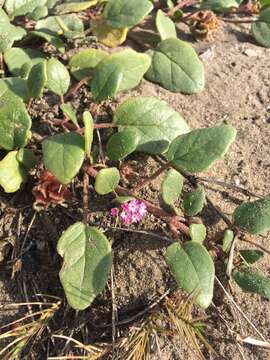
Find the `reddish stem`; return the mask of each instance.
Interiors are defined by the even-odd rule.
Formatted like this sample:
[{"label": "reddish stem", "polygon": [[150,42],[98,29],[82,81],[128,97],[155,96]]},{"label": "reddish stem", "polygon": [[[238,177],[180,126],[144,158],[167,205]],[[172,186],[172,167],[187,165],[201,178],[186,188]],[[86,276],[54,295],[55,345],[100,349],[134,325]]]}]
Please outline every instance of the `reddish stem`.
[{"label": "reddish stem", "polygon": [[91,78],[91,76],[88,76],[86,77],[81,80],[76,84],[70,88],[69,92],[66,94],[65,99],[66,100],[75,96],[75,95],[78,91],[83,85],[87,84],[87,83]]},{"label": "reddish stem", "polygon": [[[142,199],[132,192],[133,191],[128,190],[121,186],[117,186],[114,190],[118,195],[120,195],[127,196],[125,195],[131,196],[138,199],[143,200],[147,208],[148,212],[161,219],[169,225],[172,230],[177,230],[188,236],[189,236],[189,229],[182,221],[184,220],[180,216],[172,215],[167,212],[156,205],[146,200]],[[88,173],[91,177],[95,178],[98,172],[92,167],[86,166],[85,165],[84,170],[84,171]]]}]

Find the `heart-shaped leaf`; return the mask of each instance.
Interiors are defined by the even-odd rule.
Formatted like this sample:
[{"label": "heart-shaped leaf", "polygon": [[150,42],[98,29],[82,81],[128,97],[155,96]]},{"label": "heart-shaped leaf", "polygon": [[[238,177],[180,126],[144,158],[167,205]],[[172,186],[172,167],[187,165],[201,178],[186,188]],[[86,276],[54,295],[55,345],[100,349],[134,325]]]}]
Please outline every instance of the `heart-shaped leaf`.
[{"label": "heart-shaped leaf", "polygon": [[17,151],[10,151],[0,162],[0,186],[3,187],[4,191],[7,193],[11,193],[15,192],[20,189],[21,185],[26,179],[27,175],[25,170],[18,160],[17,157]]},{"label": "heart-shaped leaf", "polygon": [[179,92],[189,94],[197,93],[203,90],[204,86],[204,69],[203,64],[190,44],[187,43],[178,39],[173,39],[172,38],[161,41],[155,49],[148,54],[152,56],[152,63],[145,76],[149,80],[160,85],[165,88],[173,92]]},{"label": "heart-shaped leaf", "polygon": [[94,68],[106,57],[109,55],[104,51],[97,49],[85,49],[72,56],[71,60],[70,58],[69,66],[71,74],[79,81],[89,76],[92,76]]},{"label": "heart-shaped leaf", "polygon": [[45,86],[47,82],[47,64],[46,60],[41,62],[36,63],[38,64],[33,65],[30,71],[27,81],[28,88],[29,94],[31,98],[38,98],[42,96]]},{"label": "heart-shaped leaf", "polygon": [[126,130],[114,134],[111,136],[107,144],[107,153],[110,159],[115,161],[124,159],[127,156],[136,150],[139,139],[139,138],[138,134],[134,131],[130,130]]},{"label": "heart-shaped leaf", "polygon": [[176,29],[174,22],[167,16],[165,14],[162,10],[158,10],[155,21],[156,22],[156,26],[161,38],[161,40],[164,40],[170,38],[177,38]]},{"label": "heart-shaped leaf", "polygon": [[179,286],[185,290],[188,294],[192,294],[195,302],[203,308],[207,308],[211,303],[213,295],[214,279],[215,271],[213,261],[205,247],[200,244],[193,241],[189,241],[181,246],[178,242],[168,246],[165,257],[166,262]]},{"label": "heart-shaped leaf", "polygon": [[242,230],[247,232],[251,234],[263,234],[270,230],[270,198],[263,198],[252,202],[248,202],[242,204],[236,208],[233,214],[233,224]]},{"label": "heart-shaped leaf", "polygon": [[46,87],[51,91],[60,96],[65,94],[67,91],[69,87],[70,83],[70,76],[68,71],[64,65],[58,60],[54,58],[51,58],[47,63],[47,80]]},{"label": "heart-shaped leaf", "polygon": [[266,9],[261,12],[257,22],[254,22],[251,27],[251,32],[253,36],[259,44],[265,47],[269,48],[270,46],[270,9],[268,6]]},{"label": "heart-shaped leaf", "polygon": [[45,166],[54,176],[57,180],[63,184],[69,184],[79,171],[83,163],[84,157],[84,142],[83,137],[76,133],[69,132],[64,134],[58,134],[50,137],[44,140],[42,144],[43,157]]},{"label": "heart-shaped leaf", "polygon": [[171,141],[180,134],[183,134],[189,131],[188,126],[180,114],[167,105],[165,102],[153,97],[148,97],[138,96],[140,97],[131,98],[122,103],[115,111],[113,122],[118,126],[120,131],[127,130],[134,130],[138,133],[139,139],[137,150],[152,154],[160,154],[166,151]]},{"label": "heart-shaped leaf", "polygon": [[45,61],[46,58],[45,55],[38,51],[30,49],[26,49],[13,47],[5,52],[4,55],[4,60],[7,66],[10,73],[15,76],[20,76],[22,66],[26,63],[30,63],[31,65],[32,66],[40,62]]},{"label": "heart-shaped leaf", "polygon": [[191,240],[196,242],[202,244],[206,237],[206,227],[202,224],[191,224],[189,227],[190,234]]},{"label": "heart-shaped leaf", "polygon": [[103,195],[107,194],[113,191],[118,185],[120,180],[120,176],[119,172],[117,168],[107,168],[99,171],[96,177],[95,182],[95,189],[98,194]]},{"label": "heart-shaped leaf", "polygon": [[25,146],[30,138],[31,134],[30,130],[31,128],[31,119],[29,116],[25,106],[21,99],[11,94],[7,91],[2,97],[0,95],[0,147],[7,150],[11,150]]},{"label": "heart-shaped leaf", "polygon": [[184,180],[183,176],[177,171],[173,169],[170,169],[165,176],[165,177],[162,182],[161,187],[161,195],[162,199],[166,204],[171,205],[178,199],[182,191]]},{"label": "heart-shaped leaf", "polygon": [[46,0],[6,0],[5,3],[5,9],[11,18],[18,16],[26,15],[27,13],[31,12],[37,7],[42,5],[46,5]]},{"label": "heart-shaped leaf", "polygon": [[183,204],[185,214],[189,216],[194,216],[201,212],[203,208],[204,204],[205,196],[203,188],[200,187],[195,190],[187,194],[184,199]]},{"label": "heart-shaped leaf", "polygon": [[94,99],[99,101],[111,98],[115,96],[120,86],[121,82],[123,78],[122,68],[120,64],[114,63],[108,63],[107,65],[96,69],[93,78],[91,82],[91,91]]},{"label": "heart-shaped leaf", "polygon": [[107,68],[113,65],[120,66],[122,74],[123,74],[122,79],[119,85],[118,92],[125,91],[133,88],[138,85],[146,71],[148,70],[151,61],[149,56],[145,54],[140,54],[133,50],[129,49],[119,52],[115,53],[107,57],[102,61],[100,62],[95,71],[102,73],[102,71],[107,72]]},{"label": "heart-shaped leaf", "polygon": [[252,270],[252,269],[246,267],[242,267],[233,271],[232,276],[233,278],[240,287],[245,291],[251,293],[256,293],[270,300],[270,279],[264,276],[261,272]]},{"label": "heart-shaped leaf", "polygon": [[105,236],[97,229],[84,224],[79,221],[69,227],[63,234],[58,241],[57,248],[58,253],[64,258],[64,263],[59,275],[68,302],[71,307],[77,310],[83,310],[91,305],[96,296],[102,292],[106,285],[107,279],[112,263],[112,254],[109,242]]},{"label": "heart-shaped leaf", "polygon": [[79,2],[77,1],[60,4],[61,5],[56,6],[55,11],[56,14],[66,14],[70,13],[79,12],[83,11],[91,7],[96,5],[98,2],[98,0],[91,0],[89,1],[83,1]]},{"label": "heart-shaped leaf", "polygon": [[50,16],[45,19],[40,20],[36,23],[35,30],[51,33],[55,35],[63,35],[64,37],[73,39],[78,38],[84,38],[84,26],[82,20],[75,14],[66,14],[68,15]]},{"label": "heart-shaped leaf", "polygon": [[203,129],[198,129],[177,137],[170,145],[167,156],[170,161],[177,167],[184,169],[193,173],[207,170],[212,165],[214,161],[225,155],[229,147],[236,137],[236,131],[231,125],[222,125]]},{"label": "heart-shaped leaf", "polygon": [[250,250],[246,249],[245,250],[241,250],[239,251],[241,255],[248,264],[252,264],[256,262],[261,259],[264,255],[263,251],[251,249]]},{"label": "heart-shaped leaf", "polygon": [[137,24],[149,13],[150,13],[153,8],[152,3],[148,0],[108,0],[104,10],[103,14],[108,24],[114,28],[118,28],[131,27]]},{"label": "heart-shaped leaf", "polygon": [[113,48],[122,44],[126,39],[128,29],[127,27],[123,28],[116,28],[109,26],[104,18],[100,18],[92,21],[91,20],[91,25],[94,37],[95,36],[96,36],[98,41],[106,46]]}]

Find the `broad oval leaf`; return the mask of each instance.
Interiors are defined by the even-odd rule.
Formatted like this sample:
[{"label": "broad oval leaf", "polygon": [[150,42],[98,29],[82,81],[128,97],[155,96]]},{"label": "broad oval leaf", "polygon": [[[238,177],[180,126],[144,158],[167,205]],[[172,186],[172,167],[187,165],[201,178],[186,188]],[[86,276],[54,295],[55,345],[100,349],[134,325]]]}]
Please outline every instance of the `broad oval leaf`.
[{"label": "broad oval leaf", "polygon": [[107,144],[107,153],[110,159],[115,161],[124,159],[127,156],[136,150],[139,139],[137,132],[130,130],[126,130],[114,134],[111,136]]},{"label": "broad oval leaf", "polygon": [[205,227],[204,224],[192,224],[189,226],[190,236],[192,241],[202,244],[204,241],[206,237],[207,232]]},{"label": "broad oval leaf", "polygon": [[235,0],[206,0],[201,2],[201,9],[206,10],[212,10],[218,12],[224,13],[233,8],[238,8],[239,6],[239,2]]},{"label": "broad oval leaf", "polygon": [[40,62],[45,61],[46,58],[44,54],[38,51],[30,49],[26,49],[13,47],[5,52],[4,55],[4,60],[7,66],[10,73],[15,76],[20,76],[22,66],[26,63],[30,63],[31,65],[29,66],[35,65],[35,64]]},{"label": "broad oval leaf", "polygon": [[233,224],[242,230],[247,232],[251,234],[263,234],[270,230],[270,198],[266,197],[266,198],[261,199],[251,202],[244,203],[239,206],[234,210],[233,217]]},{"label": "broad oval leaf", "polygon": [[97,4],[99,0],[92,0],[88,1],[82,1],[78,2],[74,1],[69,1],[71,2],[61,4],[57,6],[56,5],[55,12],[57,14],[66,14],[76,12],[80,12],[89,8],[96,5]]},{"label": "broad oval leaf", "polygon": [[125,91],[133,88],[138,85],[146,71],[147,71],[149,67],[151,62],[150,57],[146,54],[142,54],[130,49],[126,49],[128,50],[121,51],[108,56],[104,60],[100,62],[95,71],[99,72],[106,71],[107,67],[113,64],[120,66],[122,74],[123,74],[122,79],[119,85],[118,92]]},{"label": "broad oval leaf", "polygon": [[59,275],[68,302],[71,307],[77,310],[83,310],[91,305],[96,296],[102,292],[106,285],[108,276],[112,263],[112,254],[110,245],[108,240],[103,233],[94,227],[91,227],[80,222],[77,222],[69,227],[63,234],[58,241],[57,248],[58,253],[65,259]]},{"label": "broad oval leaf", "polygon": [[16,157],[19,162],[20,163],[22,164],[24,168],[28,170],[32,168],[36,165],[38,161],[33,150],[31,149],[22,148],[17,152],[17,156]]},{"label": "broad oval leaf", "polygon": [[18,160],[17,157],[17,151],[10,151],[0,162],[0,185],[6,193],[11,193],[15,192],[19,190],[23,182],[26,181],[27,175],[25,170]]},{"label": "broad oval leaf", "polygon": [[246,267],[242,267],[233,271],[232,276],[233,278],[240,287],[245,291],[251,293],[256,293],[270,300],[270,279],[264,276],[261,272],[252,270],[252,269]]},{"label": "broad oval leaf", "polygon": [[195,190],[189,193],[184,197],[183,204],[184,211],[186,215],[190,216],[194,216],[201,212],[203,208],[205,199],[205,194],[203,188],[200,187]]},{"label": "broad oval leaf", "polygon": [[55,135],[48,138],[43,141],[42,146],[43,157],[45,166],[54,176],[60,183],[65,184],[69,184],[79,171],[83,163],[84,157],[84,142],[83,137],[76,133],[69,132],[69,133]]},{"label": "broad oval leaf", "polygon": [[171,205],[178,199],[182,191],[184,180],[183,176],[177,171],[175,169],[171,169],[166,173],[165,177],[162,182],[161,187],[161,195],[162,199],[166,204]]},{"label": "broad oval leaf", "polygon": [[48,16],[48,10],[47,6],[37,6],[32,12],[27,15],[27,18],[31,20],[37,21]]},{"label": "broad oval leaf", "polygon": [[13,18],[17,16],[25,15],[28,13],[32,12],[35,8],[39,6],[46,5],[46,0],[6,0],[5,3],[5,9],[12,19]]},{"label": "broad oval leaf", "polygon": [[153,97],[147,97],[139,96],[137,97],[128,99],[117,108],[114,115],[113,122],[118,126],[119,131],[128,130],[134,130],[138,133],[139,139],[137,150],[140,151],[152,154],[160,154],[166,151],[171,141],[177,136],[188,132],[189,130],[188,126],[182,116],[163,101]]},{"label": "broad oval leaf", "polygon": [[152,3],[148,0],[109,0],[106,5],[103,14],[108,24],[113,27],[118,28],[131,27],[137,24],[149,13],[150,13],[153,8]]},{"label": "broad oval leaf", "polygon": [[214,279],[215,272],[213,260],[212,259],[204,246],[198,243],[190,241],[181,246],[179,243],[175,243],[169,246],[166,251],[165,259],[178,285],[189,294],[192,294],[195,302],[203,308],[207,308],[211,303],[213,295]]},{"label": "broad oval leaf", "polygon": [[98,194],[103,195],[107,194],[111,192],[118,186],[120,179],[120,174],[117,168],[111,167],[113,168],[108,168],[100,170],[97,175],[95,181],[95,190]]},{"label": "broad oval leaf", "polygon": [[99,101],[111,98],[113,98],[117,93],[123,78],[122,68],[120,64],[114,63],[108,63],[107,65],[96,69],[93,78],[91,82],[91,91],[94,99]]},{"label": "broad oval leaf", "polygon": [[260,13],[260,17],[259,15],[258,21],[254,22],[251,27],[251,33],[256,40],[259,44],[265,47],[270,48],[270,8],[268,7]]},{"label": "broad oval leaf", "polygon": [[47,63],[48,62],[44,61],[33,65],[28,76],[27,81],[29,96],[32,98],[39,98],[43,93],[45,86],[47,83]]},{"label": "broad oval leaf", "polygon": [[51,91],[60,96],[64,95],[67,91],[69,87],[70,83],[70,76],[68,71],[64,65],[58,60],[54,58],[51,58],[47,63],[47,81],[46,85],[47,89]]},{"label": "broad oval leaf", "polygon": [[240,254],[248,264],[252,264],[256,262],[261,259],[264,255],[264,254],[261,250],[251,249],[246,249],[244,250],[239,250]]},{"label": "broad oval leaf", "polygon": [[202,129],[198,129],[177,137],[171,144],[168,151],[167,157],[175,166],[186,170],[193,173],[204,171],[208,169],[212,165],[214,161],[224,156],[228,150],[229,147],[235,139],[236,135],[236,129],[229,125],[221,125]]},{"label": "broad oval leaf", "polygon": [[26,31],[21,27],[10,24],[9,18],[2,8],[0,8],[0,35],[1,33],[0,40],[0,53],[4,53],[7,50],[11,48],[14,42],[15,41],[20,40],[26,35]]},{"label": "broad oval leaf", "polygon": [[161,41],[155,49],[155,50],[148,54],[152,56],[152,63],[145,76],[149,80],[160,85],[165,88],[173,92],[179,92],[189,94],[197,93],[203,90],[204,86],[204,69],[203,64],[190,44],[178,39],[173,39],[171,38]]},{"label": "broad oval leaf", "polygon": [[32,124],[31,119],[28,113],[24,104],[21,99],[16,96],[11,94],[7,91],[4,96],[0,97],[0,148],[8,150],[11,150],[25,146],[30,138],[31,134],[30,130]]},{"label": "broad oval leaf", "polygon": [[165,14],[162,10],[158,10],[155,21],[156,22],[156,26],[161,38],[161,40],[164,40],[170,38],[177,38],[176,28],[174,22],[167,16]]},{"label": "broad oval leaf", "polygon": [[73,55],[69,62],[69,66],[71,74],[79,81],[83,79],[92,75],[94,69],[102,60],[108,56],[108,54],[104,51],[97,49],[85,49],[79,52],[74,55]]},{"label": "broad oval leaf", "polygon": [[104,18],[100,18],[92,21],[91,22],[92,31],[94,36],[96,36],[98,41],[108,47],[113,48],[117,46],[123,44],[126,39],[128,29],[127,27],[121,28],[116,28],[109,26]]},{"label": "broad oval leaf", "polygon": [[[28,89],[27,82],[26,80],[19,77],[11,77],[7,78],[4,78],[0,79],[0,98],[1,98],[3,94],[8,93],[15,96],[15,95],[25,101],[29,99],[29,93]],[[4,104],[6,100],[2,98]]]}]

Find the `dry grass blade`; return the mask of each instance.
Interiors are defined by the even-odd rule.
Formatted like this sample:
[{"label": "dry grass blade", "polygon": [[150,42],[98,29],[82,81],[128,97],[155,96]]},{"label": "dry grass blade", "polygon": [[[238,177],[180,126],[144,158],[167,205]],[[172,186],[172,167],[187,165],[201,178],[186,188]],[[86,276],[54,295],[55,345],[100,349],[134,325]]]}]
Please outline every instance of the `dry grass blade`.
[{"label": "dry grass blade", "polygon": [[43,306],[43,309],[39,311],[33,312],[22,317],[1,327],[0,331],[1,330],[5,329],[6,332],[0,333],[0,341],[7,341],[12,340],[0,350],[0,358],[3,360],[14,360],[18,358],[30,341],[41,335],[47,325],[61,305],[61,301],[59,299],[54,303],[40,302],[11,304],[8,306],[16,307],[27,306],[31,305],[32,306]]},{"label": "dry grass blade", "polygon": [[242,337],[238,335],[237,338],[238,341],[255,346],[265,348],[270,350],[270,342],[266,341],[262,341],[249,336],[249,337],[242,338]]}]

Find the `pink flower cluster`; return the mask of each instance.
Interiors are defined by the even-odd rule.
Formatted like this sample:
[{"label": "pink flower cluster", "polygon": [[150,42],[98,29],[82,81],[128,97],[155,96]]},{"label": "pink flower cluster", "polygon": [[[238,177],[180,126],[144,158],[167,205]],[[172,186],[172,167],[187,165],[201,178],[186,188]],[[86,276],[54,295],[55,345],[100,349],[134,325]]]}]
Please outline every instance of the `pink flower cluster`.
[{"label": "pink flower cluster", "polygon": [[131,200],[131,201],[121,204],[121,211],[117,208],[112,208],[111,211],[111,215],[117,217],[119,216],[120,219],[123,224],[128,225],[132,223],[136,223],[140,222],[143,218],[147,211],[146,205],[143,201],[135,199]]}]

